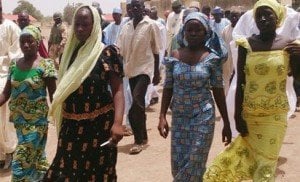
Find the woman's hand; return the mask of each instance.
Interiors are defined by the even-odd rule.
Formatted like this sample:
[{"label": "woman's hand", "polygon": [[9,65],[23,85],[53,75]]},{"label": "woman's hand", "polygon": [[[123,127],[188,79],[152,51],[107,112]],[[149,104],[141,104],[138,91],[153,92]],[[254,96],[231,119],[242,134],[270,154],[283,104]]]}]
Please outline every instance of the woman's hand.
[{"label": "woman's hand", "polygon": [[242,137],[248,136],[249,132],[248,131],[247,125],[244,119],[240,117],[239,118],[235,118],[236,122],[236,127],[237,131],[241,134]]},{"label": "woman's hand", "polygon": [[224,125],[222,132],[222,142],[225,143],[225,147],[226,146],[231,143],[232,138],[232,134],[231,129],[229,123],[228,125]]},{"label": "woman's hand", "polygon": [[124,130],[123,129],[122,125],[118,124],[113,124],[113,125],[111,129],[111,137],[112,141],[114,144],[118,144],[118,143],[123,137]]},{"label": "woman's hand", "polygon": [[159,122],[158,129],[160,134],[163,138],[167,138],[169,132],[169,128],[168,123],[165,117],[160,117]]}]

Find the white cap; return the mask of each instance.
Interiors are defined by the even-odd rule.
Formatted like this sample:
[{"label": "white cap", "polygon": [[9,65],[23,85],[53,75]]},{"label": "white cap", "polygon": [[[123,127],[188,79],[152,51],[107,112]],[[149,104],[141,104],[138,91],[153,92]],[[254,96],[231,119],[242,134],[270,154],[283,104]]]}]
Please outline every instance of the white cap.
[{"label": "white cap", "polygon": [[129,5],[127,4],[131,4],[131,0],[126,0],[126,4]]},{"label": "white cap", "polygon": [[117,7],[118,8],[114,8],[113,10],[113,13],[122,14],[122,9]]}]

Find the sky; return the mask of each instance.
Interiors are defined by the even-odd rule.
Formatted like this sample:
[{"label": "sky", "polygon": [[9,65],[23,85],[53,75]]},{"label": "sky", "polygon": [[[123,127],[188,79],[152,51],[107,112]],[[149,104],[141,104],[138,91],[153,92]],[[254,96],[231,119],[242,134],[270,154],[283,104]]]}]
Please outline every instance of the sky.
[{"label": "sky", "polygon": [[[63,13],[63,10],[65,6],[69,3],[71,4],[75,3],[81,3],[90,4],[90,5],[95,1],[100,3],[102,11],[105,13],[111,13],[113,8],[116,7],[120,7],[120,2],[123,0],[26,0],[29,2],[38,10],[40,10],[43,15],[46,16],[52,16],[54,12],[59,12]],[[18,1],[20,0],[2,0],[3,12],[6,13],[12,13],[12,12],[18,5]]]}]

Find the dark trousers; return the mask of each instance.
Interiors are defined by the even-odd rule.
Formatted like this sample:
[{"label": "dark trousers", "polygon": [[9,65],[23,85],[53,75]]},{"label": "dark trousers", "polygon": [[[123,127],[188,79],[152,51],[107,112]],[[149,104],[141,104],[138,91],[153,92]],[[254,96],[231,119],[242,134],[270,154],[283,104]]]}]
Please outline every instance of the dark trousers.
[{"label": "dark trousers", "polygon": [[300,81],[295,79],[294,80],[294,87],[297,97],[300,97]]},{"label": "dark trousers", "polygon": [[131,90],[133,102],[128,115],[130,124],[134,135],[134,139],[136,144],[142,144],[143,140],[147,140],[148,139],[146,127],[146,123],[145,102],[145,97],[148,85],[150,84],[150,79],[148,75],[143,74],[129,79],[129,82]]}]

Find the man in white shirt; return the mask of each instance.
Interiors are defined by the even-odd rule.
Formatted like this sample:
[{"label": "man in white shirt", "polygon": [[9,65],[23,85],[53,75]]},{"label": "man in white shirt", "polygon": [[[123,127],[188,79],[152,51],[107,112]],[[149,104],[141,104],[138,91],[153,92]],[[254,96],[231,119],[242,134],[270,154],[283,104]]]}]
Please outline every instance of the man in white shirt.
[{"label": "man in white shirt", "polygon": [[224,28],[231,23],[230,22],[227,18],[225,18],[223,17],[223,13],[221,8],[217,6],[218,7],[216,7],[212,10],[212,14],[214,18],[211,22],[211,26],[212,30],[216,32],[220,37],[221,35],[221,33]]},{"label": "man in white shirt", "polygon": [[156,6],[152,6],[150,9],[150,16],[149,17],[154,20],[160,23],[165,26],[166,24],[165,20],[159,17],[158,15],[158,11]]},{"label": "man in white shirt", "polygon": [[[19,44],[20,28],[13,22],[2,17],[2,3],[0,0],[0,92],[2,92],[6,83],[7,79],[9,66],[11,62],[11,60],[17,58],[22,57],[22,53],[20,49]],[[9,110],[7,102],[0,109],[0,168],[6,169],[10,167],[11,163],[12,156],[11,155],[14,151],[17,144],[16,133],[14,128],[13,123],[9,122]]]},{"label": "man in white shirt", "polygon": [[167,46],[168,54],[170,54],[171,44],[173,38],[179,31],[182,24],[183,14],[182,8],[182,4],[180,0],[174,0],[172,4],[172,8],[173,12],[171,12],[168,16],[166,25],[167,33]]},{"label": "man in white shirt", "polygon": [[226,61],[223,65],[223,73],[224,87],[225,95],[227,95],[230,83],[230,80],[232,76],[233,70],[233,66],[232,55],[230,46],[230,42],[233,40],[232,36],[232,32],[241,15],[241,8],[237,6],[235,6],[231,8],[230,12],[229,19],[231,23],[224,28],[221,34],[221,36],[225,43],[226,47],[228,51],[228,57]]},{"label": "man in white shirt", "polygon": [[144,0],[132,0],[131,3],[133,18],[123,26],[116,45],[120,48],[120,52],[124,59],[124,68],[125,76],[128,77],[133,99],[132,105],[129,111],[129,120],[133,131],[135,143],[130,150],[130,154],[137,154],[142,151],[143,145],[147,143],[148,139],[146,127],[145,98],[148,85],[152,82],[155,86],[160,82],[159,64],[159,52],[161,45],[160,40],[159,29],[156,23],[147,16],[144,16]]},{"label": "man in white shirt", "polygon": [[[166,43],[167,33],[164,20],[163,19],[158,17],[157,12],[157,8],[158,7],[154,6],[150,8],[150,18],[155,21],[155,22],[159,28],[160,32],[160,39],[162,43],[162,44],[159,55],[160,65],[160,70],[164,69],[163,68],[162,62],[164,58],[166,50]],[[152,84],[151,83],[148,87],[146,95],[146,107],[149,107],[147,106],[152,105],[158,103],[159,98],[159,94],[157,90],[157,87]]]},{"label": "man in white shirt", "polygon": [[122,10],[119,8],[115,8],[114,7],[112,17],[113,15],[114,22],[110,23],[103,31],[104,37],[104,43],[107,45],[111,45],[115,44],[120,32],[121,28],[122,14]]}]

